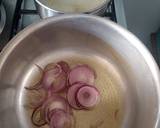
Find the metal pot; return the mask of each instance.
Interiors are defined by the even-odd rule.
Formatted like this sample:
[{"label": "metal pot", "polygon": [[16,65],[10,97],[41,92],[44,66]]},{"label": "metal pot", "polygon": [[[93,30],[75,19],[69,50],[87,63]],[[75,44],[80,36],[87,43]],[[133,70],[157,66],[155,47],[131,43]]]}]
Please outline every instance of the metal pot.
[{"label": "metal pot", "polygon": [[[142,43],[132,34],[114,23],[108,20],[99,17],[86,15],[63,15],[61,16],[47,19],[32,25],[21,32],[9,42],[7,46],[3,50],[0,56],[0,126],[3,128],[27,128],[32,127],[29,116],[27,115],[24,107],[26,95],[25,96],[26,90],[23,88],[28,85],[35,72],[35,64],[43,67],[50,62],[61,60],[67,56],[81,55],[102,63],[114,76],[110,79],[109,83],[115,80],[119,80],[124,84],[116,83],[121,88],[121,92],[123,107],[123,115],[121,125],[117,126],[117,128],[160,128],[160,75],[159,70],[152,56]],[[106,105],[106,109],[102,109],[104,115],[105,111],[109,111],[109,116],[106,112],[106,119],[112,117],[113,113],[110,113],[113,107],[107,107],[112,105],[114,99],[110,94]],[[109,120],[109,125],[114,124],[109,128],[115,127],[115,119],[113,120]],[[106,93],[111,93],[106,90],[105,89]],[[98,119],[100,117],[94,116]],[[112,87],[110,91],[112,92]],[[82,126],[88,125],[86,124]]]},{"label": "metal pot", "polygon": [[[36,6],[40,16],[42,19],[53,16],[56,16],[60,14],[66,14],[68,13],[64,12],[52,9],[49,7],[45,5],[40,1],[42,0],[35,0]],[[109,1],[107,0],[106,1],[106,2],[99,7],[96,8],[87,12],[82,12],[80,13],[88,14],[99,15],[100,16],[104,15],[104,14],[106,10],[107,5]]]}]

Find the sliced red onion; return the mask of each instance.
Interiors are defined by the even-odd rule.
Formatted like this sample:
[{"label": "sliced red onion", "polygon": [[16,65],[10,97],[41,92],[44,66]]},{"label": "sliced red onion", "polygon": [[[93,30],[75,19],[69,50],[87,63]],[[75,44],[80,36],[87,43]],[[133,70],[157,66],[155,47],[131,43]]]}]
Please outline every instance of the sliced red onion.
[{"label": "sliced red onion", "polygon": [[94,81],[96,76],[94,70],[89,67],[90,66],[84,65],[80,65],[75,67],[70,71],[68,78],[69,78],[69,81],[70,85],[71,85],[77,82],[82,82],[88,84],[92,84],[90,85],[94,84]]},{"label": "sliced red onion", "polygon": [[38,108],[34,109],[33,114],[32,112],[31,120],[34,125],[40,127],[46,124],[45,118],[42,114],[41,116],[41,107],[36,107]]},{"label": "sliced red onion", "polygon": [[77,109],[81,109],[81,106],[77,103],[76,96],[78,89],[82,87],[83,85],[83,83],[77,83],[73,85],[69,88],[69,89],[67,93],[67,96],[68,102],[73,108]]},{"label": "sliced red onion", "polygon": [[42,89],[38,90],[30,90],[29,93],[29,98],[28,96],[29,100],[29,107],[35,109],[33,108],[37,108],[37,107],[42,105],[47,97],[47,95],[46,91],[45,91]]},{"label": "sliced red onion", "polygon": [[61,91],[66,88],[67,84],[67,76],[65,72],[63,70],[60,75],[57,77],[56,78],[54,82],[53,82],[51,87],[52,91],[53,92],[57,92]]},{"label": "sliced red onion", "polygon": [[48,121],[49,123],[51,119],[55,112],[59,110],[62,111],[64,111],[66,113],[63,109],[56,109],[58,108],[54,109],[51,111],[50,112],[48,111],[47,115]]},{"label": "sliced red onion", "polygon": [[68,74],[70,70],[70,68],[67,62],[63,61],[61,61],[56,64],[60,65],[63,71]]},{"label": "sliced red onion", "polygon": [[58,76],[60,75],[62,71],[60,67],[56,65],[55,66],[51,68],[52,67],[46,67],[45,70],[43,77],[43,83],[42,81],[43,86],[45,89],[49,89]]},{"label": "sliced red onion", "polygon": [[52,89],[53,92],[57,92],[63,90],[65,88],[67,81],[67,74],[62,70],[60,66],[56,64],[57,65],[49,64],[51,65],[47,67],[46,66],[44,75],[43,80],[43,87],[46,89]]},{"label": "sliced red onion", "polygon": [[50,88],[48,91],[47,89],[47,98],[49,98],[54,94]]},{"label": "sliced red onion", "polygon": [[84,86],[80,88],[79,89],[77,93],[77,99],[80,105],[84,107],[85,108],[91,108],[95,106],[100,100],[100,94],[98,90],[93,86],[87,85],[85,86]]},{"label": "sliced red onion", "polygon": [[52,110],[57,109],[61,109],[67,112],[67,113],[71,113],[72,112],[70,107],[68,103],[65,98],[62,97],[58,95],[53,95],[47,99],[48,100],[44,102],[42,108],[43,109],[44,109],[46,120],[49,124],[49,120],[51,119],[48,119],[48,112],[49,114]]},{"label": "sliced red onion", "polygon": [[57,68],[57,73],[61,72],[62,69],[61,69],[60,65],[59,65],[55,63],[50,63],[46,65],[44,69],[44,73],[45,72],[49,70]]},{"label": "sliced red onion", "polygon": [[34,85],[30,87],[25,87],[25,89],[30,90],[38,90],[42,88],[42,85],[40,80],[39,82]]},{"label": "sliced red onion", "polygon": [[[40,69],[42,76],[38,83],[35,85],[25,89],[32,90],[36,90],[35,95],[33,99],[31,99],[31,103],[34,107],[33,106],[34,110],[31,118],[33,124],[39,127],[43,126],[47,123],[49,124],[50,128],[74,128],[75,126],[75,122],[72,111],[71,106],[76,109],[80,110],[81,109],[88,109],[93,107],[99,102],[100,98],[98,90],[94,87],[89,85],[93,85],[96,77],[95,71],[87,65],[80,65],[75,67],[71,70],[67,62],[63,61],[61,61],[57,63],[58,64],[52,63],[48,64],[43,70],[41,67],[37,66]],[[66,91],[68,89],[67,95],[67,100],[63,97],[55,93],[62,91]],[[47,93],[44,95],[39,91],[42,90]],[[69,89],[65,86],[70,85]]]},{"label": "sliced red onion", "polygon": [[74,128],[75,122],[73,116],[68,113],[67,114],[64,110],[59,109],[55,110],[53,113],[52,111],[52,115],[50,123],[50,128]]}]

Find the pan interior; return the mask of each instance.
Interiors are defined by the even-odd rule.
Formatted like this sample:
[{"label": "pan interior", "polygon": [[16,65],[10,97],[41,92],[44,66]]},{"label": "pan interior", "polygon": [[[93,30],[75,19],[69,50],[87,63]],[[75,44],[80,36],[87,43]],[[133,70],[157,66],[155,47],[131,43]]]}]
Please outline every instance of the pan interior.
[{"label": "pan interior", "polygon": [[[76,128],[93,128],[97,127],[104,128],[108,127],[113,128],[119,128],[122,122],[123,116],[124,103],[122,94],[122,90],[121,90],[125,83],[124,82],[118,71],[110,61],[106,60],[101,57],[94,55],[84,55],[76,53],[72,51],[66,52],[68,51],[63,51],[55,53],[54,53],[52,58],[52,55],[48,55],[51,57],[50,60],[45,59],[41,62],[38,63],[49,62],[57,62],[61,60],[68,62],[71,67],[73,67],[79,64],[86,64],[95,69],[97,77],[95,83],[95,85],[98,89],[100,91],[101,99],[100,103],[93,109],[88,111],[81,110],[79,111],[75,110],[74,112],[74,116],[76,120]],[[21,101],[26,101],[23,103],[24,107],[24,109],[22,105],[22,108],[25,116],[27,120],[30,120],[31,115],[33,111],[33,109],[29,109],[29,107],[27,107],[31,101],[35,98],[33,94],[34,92],[26,91],[28,90],[23,90],[22,95],[23,93],[23,100]],[[35,79],[39,76],[39,72],[36,66],[36,65],[33,64],[28,70],[24,78],[24,81],[22,82],[23,86],[29,86],[35,83]],[[55,58],[54,55],[61,56],[60,58]],[[46,57],[43,58],[47,58],[47,55]]]}]

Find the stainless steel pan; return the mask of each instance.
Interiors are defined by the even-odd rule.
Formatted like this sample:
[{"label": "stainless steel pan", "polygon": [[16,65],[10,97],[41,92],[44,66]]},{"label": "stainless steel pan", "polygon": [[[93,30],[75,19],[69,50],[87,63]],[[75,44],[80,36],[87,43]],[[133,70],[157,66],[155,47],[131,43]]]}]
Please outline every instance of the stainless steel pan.
[{"label": "stainless steel pan", "polygon": [[[113,98],[112,93],[117,94],[108,84],[108,89],[104,90],[108,94],[106,107],[102,109],[103,113],[108,121],[106,125],[101,128],[109,126],[109,128],[160,128],[160,77],[159,70],[153,58],[149,52],[141,42],[134,35],[108,20],[93,16],[83,15],[65,15],[57,17],[51,18],[32,25],[21,32],[13,39],[8,44],[3,50],[0,56],[0,128],[27,128],[32,127],[31,123],[27,115],[24,106],[25,98],[25,91],[24,86],[28,86],[31,79],[36,71],[35,70],[35,63],[43,67],[50,62],[60,60],[66,57],[83,56],[84,58],[88,57],[98,63],[101,63],[110,73],[108,77],[104,78],[104,80],[110,78],[110,74],[114,74],[108,82],[110,83],[114,82],[113,78],[122,82],[117,83],[115,87],[120,87],[121,91],[122,103],[123,108],[121,112],[122,115],[121,122],[118,126],[115,126],[115,120],[112,120],[112,112],[115,102],[119,97]],[[88,124],[81,124],[85,127]]]}]

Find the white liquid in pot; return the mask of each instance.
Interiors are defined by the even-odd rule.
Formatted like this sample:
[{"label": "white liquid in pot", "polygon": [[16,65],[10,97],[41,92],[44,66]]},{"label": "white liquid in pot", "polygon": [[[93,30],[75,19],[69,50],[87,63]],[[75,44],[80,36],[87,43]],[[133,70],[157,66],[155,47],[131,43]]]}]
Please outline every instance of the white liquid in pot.
[{"label": "white liquid in pot", "polygon": [[50,8],[52,8],[52,9],[64,12],[87,12],[95,9],[99,7],[109,0],[91,0],[93,1],[89,0],[41,0],[41,2]]}]

